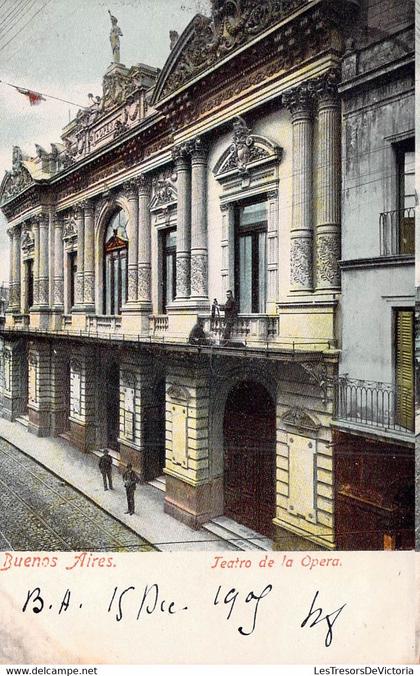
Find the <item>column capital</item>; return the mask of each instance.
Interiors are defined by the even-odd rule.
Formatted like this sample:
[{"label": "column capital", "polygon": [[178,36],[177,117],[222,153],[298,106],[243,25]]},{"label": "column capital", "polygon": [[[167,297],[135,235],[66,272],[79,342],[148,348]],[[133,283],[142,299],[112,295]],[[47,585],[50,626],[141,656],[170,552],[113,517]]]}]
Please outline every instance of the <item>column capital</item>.
[{"label": "column capital", "polygon": [[93,204],[92,204],[91,200],[80,200],[80,201],[73,205],[73,211],[76,216],[80,216],[86,209],[93,208]]},{"label": "column capital", "polygon": [[190,153],[188,143],[184,143],[174,146],[172,149],[172,158],[176,165],[177,169],[182,169],[186,168],[188,164],[189,154]]},{"label": "column capital", "polygon": [[125,197],[130,200],[138,198],[138,183],[136,178],[132,178],[122,183],[122,191]]},{"label": "column capital", "polygon": [[33,220],[34,224],[39,225],[39,227],[47,227],[49,223],[49,219],[47,214],[43,213],[40,213],[33,217],[32,221]]},{"label": "column capital", "polygon": [[337,69],[330,69],[329,71],[315,79],[314,83],[318,107],[328,106],[332,105],[337,106],[339,102],[338,91],[338,85],[341,79],[340,71]]},{"label": "column capital", "polygon": [[203,143],[200,137],[196,137],[195,139],[188,141],[186,145],[188,151],[191,156],[192,163],[202,163],[206,161],[207,157],[207,148]]},{"label": "column capital", "polygon": [[312,79],[282,93],[282,104],[289,110],[292,115],[292,120],[297,119],[302,115],[307,116],[311,115],[313,107],[315,92],[315,85]]}]

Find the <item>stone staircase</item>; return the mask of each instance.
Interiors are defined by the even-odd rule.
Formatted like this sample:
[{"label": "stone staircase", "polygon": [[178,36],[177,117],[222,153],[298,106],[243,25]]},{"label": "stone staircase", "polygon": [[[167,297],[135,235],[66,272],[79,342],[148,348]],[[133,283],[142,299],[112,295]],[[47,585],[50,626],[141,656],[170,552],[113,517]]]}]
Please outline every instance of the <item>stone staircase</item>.
[{"label": "stone staircase", "polygon": [[28,429],[29,423],[29,416],[27,415],[21,415],[15,418],[15,422],[19,423],[21,425],[27,429]]},{"label": "stone staircase", "polygon": [[154,487],[163,492],[166,492],[166,476],[162,475],[148,482],[148,484]]},{"label": "stone staircase", "polygon": [[259,551],[273,551],[273,542],[270,538],[263,536],[225,516],[221,516],[213,519],[202,526],[203,530],[208,532],[229,544],[229,548],[235,549],[239,551],[248,551],[252,550]]}]

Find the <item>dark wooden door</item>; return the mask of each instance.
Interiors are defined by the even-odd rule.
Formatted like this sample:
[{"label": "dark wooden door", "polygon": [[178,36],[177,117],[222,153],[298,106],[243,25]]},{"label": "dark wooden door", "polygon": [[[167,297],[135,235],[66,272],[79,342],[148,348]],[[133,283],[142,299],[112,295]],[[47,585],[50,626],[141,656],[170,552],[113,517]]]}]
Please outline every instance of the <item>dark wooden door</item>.
[{"label": "dark wooden door", "polygon": [[153,403],[148,407],[146,419],[145,432],[146,448],[145,471],[146,480],[148,481],[162,475],[165,465],[165,416],[166,412],[165,389],[165,381],[161,380],[157,385],[154,392]]},{"label": "dark wooden door", "polygon": [[106,393],[107,407],[107,446],[112,449],[119,450],[118,438],[119,434],[119,407],[120,403],[119,392],[119,366],[115,363],[111,363],[108,369],[107,376],[107,389]]},{"label": "dark wooden door", "polygon": [[224,419],[224,485],[225,515],[265,535],[272,535],[272,520],[275,515],[275,455],[276,425],[275,406],[269,394],[263,386],[252,382],[243,382],[233,388],[226,403]]}]

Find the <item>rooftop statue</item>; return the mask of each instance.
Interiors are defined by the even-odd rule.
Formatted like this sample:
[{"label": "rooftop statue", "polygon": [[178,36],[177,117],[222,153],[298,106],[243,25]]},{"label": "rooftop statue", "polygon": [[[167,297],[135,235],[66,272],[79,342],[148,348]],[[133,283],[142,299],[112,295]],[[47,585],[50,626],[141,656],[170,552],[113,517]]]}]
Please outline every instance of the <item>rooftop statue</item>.
[{"label": "rooftop statue", "polygon": [[120,38],[123,34],[118,24],[118,19],[111,14],[110,10],[108,10],[111,20],[112,27],[110,33],[110,41],[112,50],[113,58],[114,63],[120,63]]}]

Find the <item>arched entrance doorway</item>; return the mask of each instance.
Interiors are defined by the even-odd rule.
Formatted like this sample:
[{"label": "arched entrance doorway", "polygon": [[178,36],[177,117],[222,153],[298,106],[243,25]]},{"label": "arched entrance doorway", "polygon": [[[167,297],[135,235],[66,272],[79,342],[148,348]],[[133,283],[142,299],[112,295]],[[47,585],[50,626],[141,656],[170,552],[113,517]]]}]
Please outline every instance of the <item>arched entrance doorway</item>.
[{"label": "arched entrance doorway", "polygon": [[272,520],[275,515],[275,469],[276,419],[275,404],[265,387],[258,383],[250,381],[244,381],[237,384],[230,392],[226,401],[223,426],[224,444],[224,485],[225,515],[263,534],[272,536]]},{"label": "arched entrance doorway", "polygon": [[115,450],[119,450],[118,435],[119,437],[119,410],[120,406],[119,387],[119,365],[115,362],[111,362],[108,367],[107,371],[106,390],[106,417],[107,447]]}]

